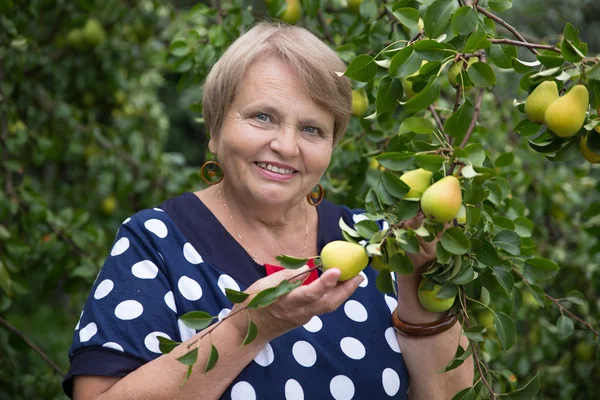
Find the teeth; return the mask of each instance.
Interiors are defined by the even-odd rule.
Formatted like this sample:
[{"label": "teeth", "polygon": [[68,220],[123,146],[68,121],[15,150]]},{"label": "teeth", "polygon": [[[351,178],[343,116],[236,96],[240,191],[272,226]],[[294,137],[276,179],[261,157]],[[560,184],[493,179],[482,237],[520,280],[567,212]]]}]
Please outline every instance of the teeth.
[{"label": "teeth", "polygon": [[290,169],[281,168],[274,166],[270,164],[260,162],[256,164],[262,168],[274,172],[282,174],[292,174],[294,171]]}]

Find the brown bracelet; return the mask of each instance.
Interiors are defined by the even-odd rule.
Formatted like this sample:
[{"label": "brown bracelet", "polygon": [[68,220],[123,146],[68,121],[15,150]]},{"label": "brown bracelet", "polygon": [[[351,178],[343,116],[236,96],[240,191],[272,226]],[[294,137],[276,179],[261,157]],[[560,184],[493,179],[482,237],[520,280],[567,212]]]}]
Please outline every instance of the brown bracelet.
[{"label": "brown bracelet", "polygon": [[432,336],[444,332],[452,327],[457,322],[458,318],[456,314],[449,313],[440,319],[431,323],[417,324],[410,324],[400,320],[397,314],[397,308],[392,314],[392,324],[397,331],[405,335],[412,336]]}]

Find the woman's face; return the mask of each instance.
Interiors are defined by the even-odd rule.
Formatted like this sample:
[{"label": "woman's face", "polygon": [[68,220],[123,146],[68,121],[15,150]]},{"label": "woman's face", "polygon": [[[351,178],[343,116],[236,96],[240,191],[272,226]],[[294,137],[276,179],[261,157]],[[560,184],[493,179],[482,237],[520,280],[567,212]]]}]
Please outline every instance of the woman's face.
[{"label": "woman's face", "polygon": [[241,83],[237,94],[224,119],[220,133],[211,139],[211,151],[217,154],[224,176],[226,185],[238,195],[266,204],[274,205],[298,201],[309,193],[318,182],[329,164],[333,146],[334,114],[314,102],[303,89],[294,71],[283,61],[272,55],[255,62],[247,71]]}]

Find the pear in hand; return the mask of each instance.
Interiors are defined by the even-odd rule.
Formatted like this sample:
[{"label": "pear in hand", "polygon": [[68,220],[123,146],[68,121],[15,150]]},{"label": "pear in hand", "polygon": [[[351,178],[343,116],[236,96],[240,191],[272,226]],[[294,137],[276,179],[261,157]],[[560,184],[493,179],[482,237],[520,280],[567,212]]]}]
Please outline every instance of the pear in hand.
[{"label": "pear in hand", "polygon": [[425,190],[421,198],[420,204],[423,212],[427,218],[435,222],[444,223],[451,221],[458,213],[462,204],[462,195],[459,180],[454,176],[446,176],[433,184]]},{"label": "pear in hand", "polygon": [[400,179],[410,187],[410,191],[403,198],[417,198],[421,197],[423,193],[431,184],[432,172],[428,171],[424,169],[420,168],[415,170],[409,171],[403,174]]},{"label": "pear in hand", "polygon": [[364,247],[358,244],[352,243],[345,241],[340,240],[330,242],[324,246],[320,254],[321,263],[324,271],[332,268],[336,268],[340,270],[341,274],[338,281],[345,281],[352,278],[358,274],[368,265],[369,259],[368,255]]},{"label": "pear in hand", "polygon": [[524,110],[527,117],[530,121],[538,123],[544,123],[546,109],[551,103],[559,98],[558,88],[555,81],[544,81],[536,87],[528,97],[525,103]]},{"label": "pear in hand", "polygon": [[545,122],[551,132],[560,137],[566,138],[575,134],[583,125],[589,103],[589,93],[586,87],[582,85],[575,85],[570,91],[550,104],[547,108],[545,114]]}]

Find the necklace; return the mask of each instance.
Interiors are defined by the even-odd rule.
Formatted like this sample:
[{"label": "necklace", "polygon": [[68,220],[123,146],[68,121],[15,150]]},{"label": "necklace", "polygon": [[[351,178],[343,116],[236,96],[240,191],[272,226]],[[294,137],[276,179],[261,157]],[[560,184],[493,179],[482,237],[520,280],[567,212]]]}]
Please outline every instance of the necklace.
[{"label": "necklace", "polygon": [[[223,206],[227,212],[231,222],[233,229],[237,236],[240,244],[251,258],[257,263],[260,264],[253,255],[248,248],[244,245],[244,241],[241,236],[237,230],[234,219],[226,202],[221,193],[220,184],[217,185],[218,194]],[[302,253],[301,258],[304,258],[306,252],[308,233],[308,209],[305,203],[305,208],[306,224],[305,229],[304,244]],[[278,245],[280,249],[282,248]]]}]

